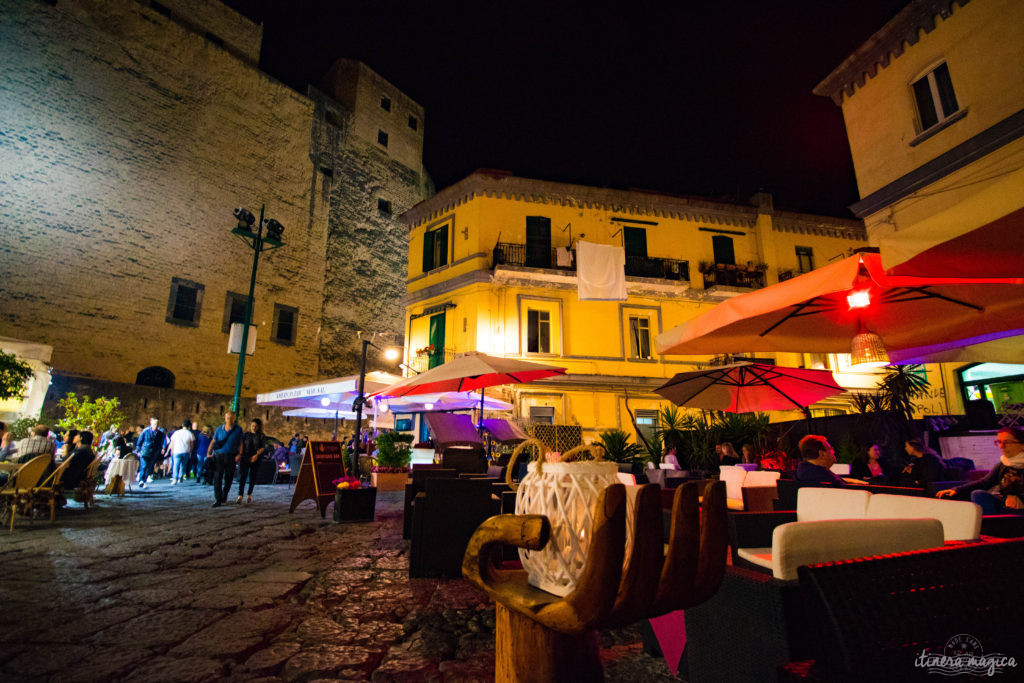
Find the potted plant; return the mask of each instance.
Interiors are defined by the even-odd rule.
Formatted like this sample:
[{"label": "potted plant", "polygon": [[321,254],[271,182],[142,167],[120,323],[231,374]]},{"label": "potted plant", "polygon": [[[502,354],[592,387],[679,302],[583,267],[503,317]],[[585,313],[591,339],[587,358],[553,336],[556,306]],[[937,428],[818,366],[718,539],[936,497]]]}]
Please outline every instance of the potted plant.
[{"label": "potted plant", "polygon": [[373,486],[385,491],[404,490],[407,481],[413,435],[396,432],[386,432],[377,437],[376,444],[376,464],[373,468],[371,475],[371,482]]},{"label": "potted plant", "polygon": [[373,521],[375,514],[375,504],[377,489],[373,487],[364,487],[359,479],[351,476],[346,476],[332,481],[336,488],[333,520],[337,522],[350,521]]},{"label": "potted plant", "polygon": [[640,445],[629,442],[629,436],[626,432],[616,429],[610,429],[599,434],[599,443],[605,448],[607,460],[618,463],[620,471],[626,473],[635,473],[639,470],[645,455],[645,449]]}]

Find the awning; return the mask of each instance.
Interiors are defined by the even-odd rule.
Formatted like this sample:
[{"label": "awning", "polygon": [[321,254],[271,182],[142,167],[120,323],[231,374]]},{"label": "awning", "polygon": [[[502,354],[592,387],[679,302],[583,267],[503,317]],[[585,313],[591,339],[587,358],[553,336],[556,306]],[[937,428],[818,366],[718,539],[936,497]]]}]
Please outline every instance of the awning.
[{"label": "awning", "polygon": [[881,239],[879,247],[883,265],[891,275],[957,277],[1024,278],[1024,207],[978,227],[968,222],[951,223],[947,220],[926,221],[906,229],[892,233]]}]

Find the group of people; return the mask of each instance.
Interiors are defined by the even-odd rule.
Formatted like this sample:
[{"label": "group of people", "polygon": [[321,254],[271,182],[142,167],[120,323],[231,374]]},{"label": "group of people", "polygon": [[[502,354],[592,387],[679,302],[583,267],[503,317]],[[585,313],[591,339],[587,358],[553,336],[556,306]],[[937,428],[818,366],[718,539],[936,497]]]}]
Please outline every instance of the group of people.
[{"label": "group of people", "polygon": [[[850,477],[841,477],[830,470],[836,461],[834,450],[825,437],[818,435],[806,435],[799,443],[801,461],[796,469],[795,478],[800,481],[830,484],[838,486],[877,484],[888,484],[920,488],[927,484],[940,480],[944,469],[942,461],[937,454],[918,440],[908,440],[904,446],[910,461],[891,476],[887,473],[894,471],[884,460],[877,444],[873,444],[851,466]],[[1024,513],[1024,429],[1009,427],[999,431],[994,442],[1001,452],[1000,462],[983,478],[936,492],[938,498],[969,499],[982,507],[983,514]]]},{"label": "group of people", "polygon": [[[36,425],[28,436],[15,442],[5,423],[0,422],[0,460],[24,465],[39,456],[48,456],[50,461],[43,475],[44,481],[52,474],[57,465],[58,451],[57,438],[46,425]],[[60,449],[61,460],[70,459],[62,477],[63,487],[67,490],[73,490],[85,479],[89,466],[95,458],[93,448],[94,436],[91,431],[83,430],[72,434]],[[6,481],[9,475],[5,472],[0,474],[0,482]]]},{"label": "group of people", "polygon": [[167,458],[171,459],[171,485],[180,484],[195,473],[196,483],[213,484],[215,497],[214,507],[221,507],[227,501],[237,468],[239,478],[236,504],[251,504],[259,463],[267,456],[275,452],[275,441],[264,434],[262,420],[254,417],[246,432],[236,422],[236,414],[228,410],[224,415],[224,423],[211,433],[208,427],[201,431],[193,429],[190,421],[185,420],[181,427],[168,435],[161,429],[157,418],[151,418],[149,427],[140,432],[134,449],[141,461],[139,480],[142,488],[150,481],[160,463]]}]

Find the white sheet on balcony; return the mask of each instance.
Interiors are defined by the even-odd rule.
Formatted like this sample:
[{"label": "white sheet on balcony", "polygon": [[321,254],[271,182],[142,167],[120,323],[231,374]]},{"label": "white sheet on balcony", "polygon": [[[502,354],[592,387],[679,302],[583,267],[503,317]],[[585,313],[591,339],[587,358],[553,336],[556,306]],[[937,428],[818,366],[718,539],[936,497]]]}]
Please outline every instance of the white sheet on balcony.
[{"label": "white sheet on balcony", "polygon": [[572,266],[573,255],[569,248],[565,247],[560,247],[556,249],[556,266],[561,267],[568,268]]},{"label": "white sheet on balcony", "polygon": [[597,244],[580,241],[576,245],[577,255],[578,299],[586,300],[625,301],[627,297],[624,269],[625,259],[624,247],[618,246]]}]

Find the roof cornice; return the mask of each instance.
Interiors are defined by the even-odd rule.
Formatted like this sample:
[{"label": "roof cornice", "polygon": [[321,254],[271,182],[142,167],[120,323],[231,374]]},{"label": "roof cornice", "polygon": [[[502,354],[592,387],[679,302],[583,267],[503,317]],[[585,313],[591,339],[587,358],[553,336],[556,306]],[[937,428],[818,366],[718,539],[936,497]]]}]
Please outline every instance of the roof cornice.
[{"label": "roof cornice", "polygon": [[892,60],[902,55],[906,46],[912,46],[919,41],[922,30],[926,35],[936,28],[936,15],[944,20],[953,14],[953,5],[963,7],[971,0],[913,0],[845,60],[814,88],[814,94],[830,97],[837,105],[841,105],[844,96],[849,97],[870,78],[874,77],[880,68],[886,68]]},{"label": "roof cornice", "polygon": [[[618,214],[692,220],[707,224],[751,228],[755,226],[759,210],[756,206],[721,202],[695,197],[685,197],[635,190],[619,190],[524,178],[503,174],[477,171],[401,214],[400,219],[410,228],[442,217],[473,198],[490,197],[545,204],[612,211]],[[807,214],[772,211],[774,222],[783,216],[790,223],[808,227],[814,226],[831,230],[851,230],[864,232],[860,221]]]}]

